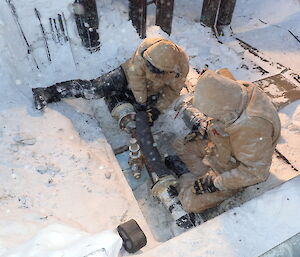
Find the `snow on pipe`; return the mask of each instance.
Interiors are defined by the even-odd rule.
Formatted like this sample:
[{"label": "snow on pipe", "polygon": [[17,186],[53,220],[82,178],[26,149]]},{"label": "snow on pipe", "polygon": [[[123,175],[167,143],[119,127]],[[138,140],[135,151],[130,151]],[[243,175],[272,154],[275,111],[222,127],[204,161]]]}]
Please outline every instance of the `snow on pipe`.
[{"label": "snow on pipe", "polygon": [[136,113],[136,132],[137,138],[143,154],[147,168],[150,172],[152,178],[155,177],[154,181],[154,185],[152,187],[152,194],[160,200],[165,206],[171,214],[177,225],[182,228],[187,229],[193,227],[202,223],[203,221],[200,215],[192,213],[188,213],[184,211],[180,202],[178,198],[178,193],[175,187],[177,184],[177,180],[170,172],[162,161],[159,153],[155,145],[154,141],[149,124],[148,115],[145,111],[141,111]]}]

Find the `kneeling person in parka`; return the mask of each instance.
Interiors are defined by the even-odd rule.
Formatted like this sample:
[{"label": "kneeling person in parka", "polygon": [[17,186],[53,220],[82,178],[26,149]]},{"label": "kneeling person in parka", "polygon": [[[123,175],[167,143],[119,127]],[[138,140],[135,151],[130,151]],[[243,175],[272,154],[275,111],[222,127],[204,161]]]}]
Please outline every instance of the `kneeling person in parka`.
[{"label": "kneeling person in parka", "polygon": [[179,96],[181,90],[184,86],[189,69],[188,58],[183,49],[171,41],[161,38],[148,38],[143,40],[131,58],[114,70],[95,79],[89,80],[73,80],[62,82],[46,88],[32,88],[36,109],[43,109],[48,103],[60,101],[62,98],[79,97],[87,99],[96,99],[105,97],[107,103],[110,111],[116,106],[118,102],[123,101],[134,104],[138,110],[146,110],[151,113],[154,119],[171,104],[173,100]]},{"label": "kneeling person in parka", "polygon": [[243,188],[265,181],[268,177],[274,150],[280,135],[281,126],[277,111],[265,93],[253,84],[246,82],[239,82],[211,71],[207,71],[199,77],[195,91],[192,106],[208,117],[206,140],[198,137],[191,141],[187,141],[181,138],[176,140],[174,145],[178,155],[191,171],[180,176],[179,181],[179,198],[185,210],[189,212],[199,213],[209,208],[214,207]]}]

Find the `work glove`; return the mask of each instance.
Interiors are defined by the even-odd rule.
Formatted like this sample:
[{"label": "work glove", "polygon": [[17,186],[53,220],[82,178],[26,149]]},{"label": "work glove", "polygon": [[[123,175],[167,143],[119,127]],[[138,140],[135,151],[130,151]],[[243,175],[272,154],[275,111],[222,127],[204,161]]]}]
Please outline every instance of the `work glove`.
[{"label": "work glove", "polygon": [[160,113],[160,112],[157,108],[153,107],[149,108],[147,104],[141,104],[137,103],[133,105],[136,112],[145,111],[147,113],[148,117],[148,119],[150,126],[152,126],[154,122],[158,117]]},{"label": "work glove", "polygon": [[145,104],[135,103],[134,106],[134,108],[136,112],[147,111],[147,104]]},{"label": "work glove", "polygon": [[153,107],[147,110],[148,118],[150,126],[152,126],[155,120],[157,120],[160,114],[160,112],[157,108]]},{"label": "work glove", "polygon": [[208,193],[212,193],[220,190],[216,187],[215,186],[213,182],[217,175],[214,171],[210,170],[204,175],[195,180],[195,181],[192,188],[192,192],[197,195],[202,194]]},{"label": "work glove", "polygon": [[200,133],[196,131],[192,132],[191,132],[184,137],[184,144],[186,144],[186,143],[194,141],[197,137],[198,135],[199,137]]}]

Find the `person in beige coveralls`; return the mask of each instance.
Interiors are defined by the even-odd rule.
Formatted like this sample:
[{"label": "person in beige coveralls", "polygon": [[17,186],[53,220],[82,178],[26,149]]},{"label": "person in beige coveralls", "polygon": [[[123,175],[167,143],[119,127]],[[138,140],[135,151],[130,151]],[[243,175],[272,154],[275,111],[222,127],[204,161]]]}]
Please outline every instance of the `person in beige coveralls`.
[{"label": "person in beige coveralls", "polygon": [[189,68],[188,58],[183,49],[171,41],[161,38],[148,38],[143,40],[131,58],[114,70],[95,79],[89,80],[73,80],[62,82],[46,88],[32,88],[36,109],[43,109],[48,103],[60,101],[62,98],[77,97],[81,97],[87,99],[105,98],[109,108],[111,110],[121,102],[129,102],[137,106],[137,110],[147,110],[155,118],[169,106],[179,95],[182,88],[184,87]]},{"label": "person in beige coveralls", "polygon": [[207,128],[207,139],[202,139],[198,137],[191,141],[187,141],[182,138],[177,139],[174,145],[178,155],[187,166],[191,172],[183,174],[179,179],[179,198],[185,210],[189,212],[199,213],[209,208],[214,207],[243,188],[264,181],[268,178],[273,153],[279,137],[281,128],[279,117],[275,108],[263,91],[252,83],[235,81],[232,76],[224,76],[209,70],[199,77],[192,102],[194,108],[209,117]]}]

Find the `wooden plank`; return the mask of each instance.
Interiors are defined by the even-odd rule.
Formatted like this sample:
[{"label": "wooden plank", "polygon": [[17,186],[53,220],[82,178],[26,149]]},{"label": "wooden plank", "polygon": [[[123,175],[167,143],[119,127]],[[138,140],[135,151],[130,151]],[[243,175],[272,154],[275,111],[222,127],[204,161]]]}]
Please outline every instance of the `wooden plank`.
[{"label": "wooden plank", "polygon": [[253,82],[257,85],[271,98],[273,103],[277,108],[278,109],[280,109],[289,104],[295,101],[300,99],[300,89],[298,86],[291,82],[281,74],[278,74]]}]

